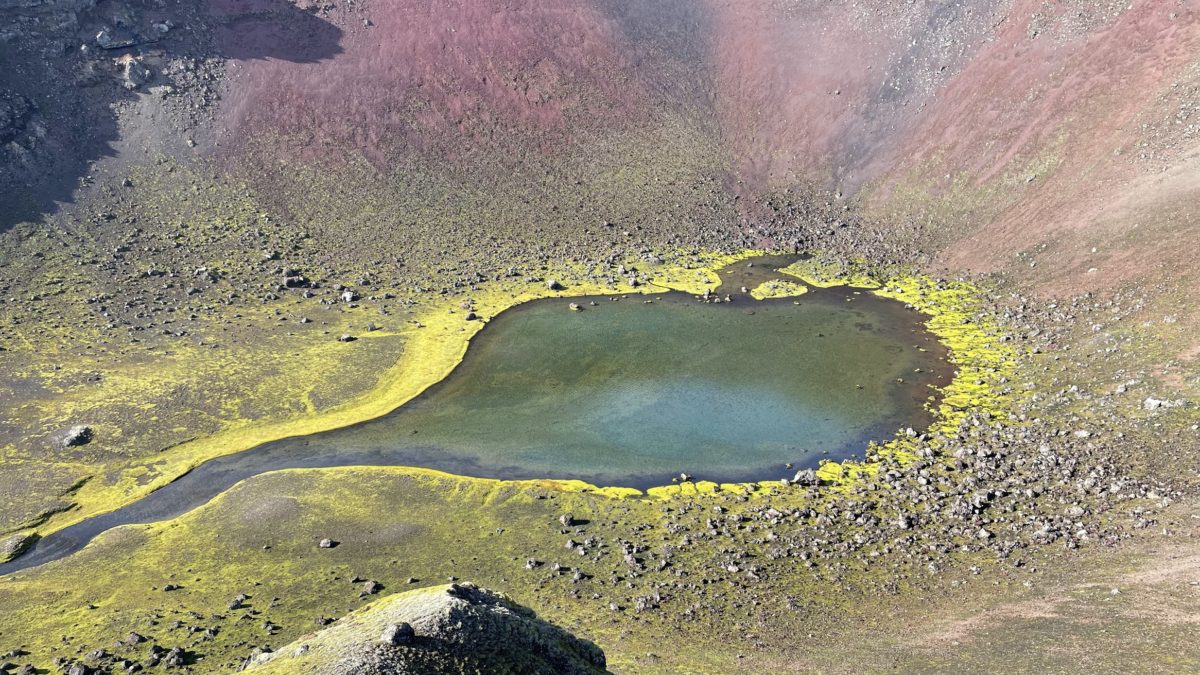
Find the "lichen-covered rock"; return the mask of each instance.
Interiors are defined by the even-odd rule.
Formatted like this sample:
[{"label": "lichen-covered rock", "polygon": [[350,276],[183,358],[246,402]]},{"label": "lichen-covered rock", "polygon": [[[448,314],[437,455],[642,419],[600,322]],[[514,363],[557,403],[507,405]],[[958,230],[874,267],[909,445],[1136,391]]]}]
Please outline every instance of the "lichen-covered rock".
[{"label": "lichen-covered rock", "polygon": [[469,584],[451,584],[394,595],[355,611],[329,627],[302,638],[278,651],[258,656],[249,667],[255,673],[305,673],[326,675],[359,674],[393,675],[476,672],[588,675],[607,672],[605,656],[600,648],[538,618],[533,611],[516,604],[500,594]]},{"label": "lichen-covered rock", "polygon": [[0,564],[10,561],[19,556],[37,541],[38,535],[30,533],[31,534],[17,534],[0,540]]}]

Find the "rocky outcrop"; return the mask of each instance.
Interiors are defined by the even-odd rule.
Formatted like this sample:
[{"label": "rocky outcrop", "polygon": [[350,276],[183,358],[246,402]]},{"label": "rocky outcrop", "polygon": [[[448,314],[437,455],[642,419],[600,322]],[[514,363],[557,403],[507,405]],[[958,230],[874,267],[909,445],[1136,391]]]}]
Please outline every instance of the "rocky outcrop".
[{"label": "rocky outcrop", "polygon": [[37,534],[33,533],[19,533],[0,540],[0,564],[5,563],[19,556],[31,547],[39,538]]},{"label": "rocky outcrop", "polygon": [[571,674],[587,675],[607,672],[605,656],[600,648],[538,618],[534,612],[494,592],[469,584],[451,584],[394,595],[351,613],[329,627],[305,637],[273,653],[259,655],[248,662],[248,669],[256,673],[365,674],[394,675],[471,672]]}]

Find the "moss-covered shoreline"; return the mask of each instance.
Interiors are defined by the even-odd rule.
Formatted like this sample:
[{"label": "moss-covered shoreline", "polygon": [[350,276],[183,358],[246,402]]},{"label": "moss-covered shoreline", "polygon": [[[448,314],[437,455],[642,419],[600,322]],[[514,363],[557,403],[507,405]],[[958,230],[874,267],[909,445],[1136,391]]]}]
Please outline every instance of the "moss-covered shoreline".
[{"label": "moss-covered shoreline", "polygon": [[[470,307],[478,319],[467,321],[460,301],[433,302],[428,309],[414,315],[402,331],[370,331],[358,337],[369,341],[397,337],[403,340],[402,356],[378,377],[375,385],[368,392],[321,412],[278,421],[249,423],[179,444],[154,458],[157,477],[149,482],[139,481],[137,472],[126,472],[122,480],[114,484],[87,483],[72,495],[76,508],[52,516],[37,529],[43,535],[130,503],[208,460],[275,440],[320,432],[361,422],[390,412],[445,377],[461,361],[473,336],[486,325],[487,318],[516,305],[540,298],[612,294],[642,294],[671,290],[699,294],[717,287],[717,268],[754,254],[749,252],[740,256],[705,255],[707,266],[689,268],[664,264],[647,270],[649,278],[638,286],[622,288],[587,280],[586,270],[565,266],[555,272],[565,284],[551,290],[544,281],[513,284],[497,283],[471,294]],[[295,364],[296,375],[302,377],[307,366],[302,359]],[[606,492],[613,495],[629,494],[624,488],[610,488]],[[334,358],[350,358],[344,352]]]},{"label": "moss-covered shoreline", "polygon": [[[1045,467],[1059,455],[1038,454],[1038,439],[1058,437],[1055,428],[1027,417],[1032,403],[1010,383],[1030,374],[1028,356],[1009,342],[983,298],[971,285],[911,275],[852,273],[808,260],[787,270],[804,284],[846,284],[892,297],[928,314],[928,328],[949,345],[958,376],[946,389],[933,427],[870,449],[864,463],[825,464],[817,474],[828,486],[684,483],[639,493],[569,481],[503,481],[455,476],[422,469],[387,467],[276,471],[256,476],[179,519],[113,529],[71,557],[0,579],[0,603],[17,608],[0,627],[0,636],[23,646],[33,663],[78,659],[132,629],[201,658],[204,671],[234,671],[252,653],[305,634],[315,616],[337,617],[363,600],[351,584],[345,592],[312,592],[354,578],[379,580],[386,590],[453,577],[468,579],[511,594],[557,623],[604,646],[615,670],[637,672],[706,672],[746,668],[775,672],[791,653],[794,630],[847,632],[851,617],[904,607],[933,586],[949,599],[959,592],[945,582],[973,568],[1019,593],[1020,585],[1077,548],[1120,536],[1128,521],[1090,516],[1111,510],[1114,499],[1152,514],[1161,495],[1143,486],[1121,493],[1074,497],[1076,481],[1054,482]],[[466,347],[463,307],[441,308],[417,332],[452,365]],[[736,651],[713,648],[707,636],[732,622],[755,637],[754,661],[743,662]],[[476,295],[470,310],[485,318],[520,299],[547,295],[541,281],[520,294]],[[699,294],[717,282],[711,267],[683,271],[660,281]],[[1082,516],[1066,514],[1024,494],[1033,489],[1076,502]],[[979,494],[975,486],[1020,479],[1025,490]],[[1104,454],[1090,460],[1082,449],[1071,461],[1095,462],[1091,473],[1112,471]],[[563,296],[597,290],[563,276]],[[240,592],[253,597],[247,608],[227,610],[228,596]],[[437,375],[431,370],[401,371],[395,382]],[[323,537],[341,542],[325,554],[316,544]],[[689,646],[664,655],[662,641]],[[125,646],[109,652],[136,657],[137,648]]]},{"label": "moss-covered shoreline", "polygon": [[[446,377],[463,358],[473,336],[485,327],[487,318],[516,305],[540,298],[611,294],[652,293],[666,289],[700,295],[717,289],[721,268],[766,253],[750,250],[734,255],[703,254],[707,266],[688,268],[666,264],[650,271],[648,281],[636,287],[616,289],[610,285],[586,281],[582,270],[566,268],[557,271],[571,286],[528,283],[514,286],[496,285],[472,294],[469,306],[476,319],[465,322],[463,303],[439,302],[410,320],[410,328],[396,334],[383,331],[364,334],[367,340],[398,336],[404,340],[403,356],[381,375],[371,391],[323,412],[277,422],[246,425],[177,445],[156,459],[158,478],[144,485],[133,479],[111,485],[84,485],[73,496],[78,507],[55,517],[36,529],[42,536],[134,501],[210,459],[238,452],[275,440],[321,432],[369,420],[392,411]],[[978,302],[969,283],[940,284],[927,277],[909,275],[892,277],[882,283],[865,274],[835,275],[811,259],[780,271],[814,287],[851,286],[902,302],[928,316],[927,326],[950,351],[950,361],[958,367],[958,375],[942,391],[933,426],[942,429],[954,429],[968,410],[985,410],[998,417],[1006,401],[995,382],[1009,375],[1014,354],[1001,343],[995,326],[979,326],[971,320],[978,312]],[[780,486],[775,480],[749,484],[723,484],[701,481],[648,489],[645,494],[659,499],[718,490],[735,492],[772,491]],[[875,471],[875,464],[825,462],[817,473],[822,482],[840,484]],[[619,486],[597,486],[577,481],[546,480],[566,490],[592,492],[613,497],[641,497],[641,491]],[[915,458],[919,449],[917,441],[902,434],[879,449],[880,455]],[[805,288],[783,280],[774,282],[774,297],[803,294]]]}]

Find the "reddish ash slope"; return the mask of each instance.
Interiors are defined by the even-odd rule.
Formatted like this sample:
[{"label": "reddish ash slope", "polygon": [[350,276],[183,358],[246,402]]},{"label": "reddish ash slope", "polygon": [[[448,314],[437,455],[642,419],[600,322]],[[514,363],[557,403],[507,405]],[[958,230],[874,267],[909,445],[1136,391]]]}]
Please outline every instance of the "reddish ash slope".
[{"label": "reddish ash slope", "polygon": [[[1106,289],[1165,265],[1189,273],[1198,228],[1189,205],[1198,202],[1195,154],[1200,77],[1199,1],[1156,0],[1128,3],[1001,1],[874,3],[759,0],[567,0],[551,3],[528,0],[371,0],[321,15],[342,29],[337,52],[302,63],[268,59],[240,61],[223,110],[226,149],[234,152],[243,138],[271,139],[272,157],[327,160],[345,153],[363,155],[380,168],[400,165],[415,153],[439,163],[517,166],[530,150],[545,158],[574,153],[596,137],[617,137],[672,115],[715,136],[727,151],[730,183],[749,197],[803,180],[863,196],[871,212],[930,224],[951,268],[1021,269],[1044,290]],[[214,12],[237,18],[225,38],[234,42],[254,35],[253,10],[264,1],[213,0]],[[1033,269],[1018,251],[1033,251],[1048,261]]]},{"label": "reddish ash slope", "polygon": [[477,150],[506,151],[533,141],[544,150],[575,142],[591,132],[614,132],[645,117],[648,102],[635,67],[618,47],[618,29],[611,20],[584,0],[545,3],[534,0],[476,1],[377,0],[360,9],[338,9],[327,18],[344,29],[340,55],[307,65],[271,60],[241,63],[224,110],[224,123],[232,137],[278,133],[292,139],[291,149],[302,157],[322,157],[346,150],[360,153],[381,167],[408,151],[425,152],[443,160]]},{"label": "reddish ash slope", "polygon": [[760,189],[808,178],[853,191],[893,159],[904,134],[935,93],[938,85],[973,53],[994,22],[994,11],[989,2],[888,4],[824,3],[720,0],[714,2],[713,77],[717,92],[716,107],[742,176]]},{"label": "reddish ash slope", "polygon": [[[1084,28],[1070,26],[1073,17],[1064,10],[1049,18],[1037,16],[1042,3],[1028,1],[1013,9],[1001,30],[945,87],[905,137],[902,159],[889,169],[872,198],[883,204],[898,186],[923,185],[935,196],[949,194],[952,179],[969,191],[990,189],[982,206],[962,224],[978,228],[947,251],[945,261],[953,268],[995,269],[1042,242],[1050,246],[1046,283],[1060,289],[1108,287],[1166,263],[1174,269],[1187,268],[1186,240],[1196,241],[1197,221],[1173,208],[1179,199],[1196,198],[1196,171],[1187,164],[1200,138],[1185,95],[1196,92],[1200,54],[1200,27],[1194,3],[1140,2],[1109,21]],[[1133,241],[1127,240],[1134,227],[1142,228]]]}]

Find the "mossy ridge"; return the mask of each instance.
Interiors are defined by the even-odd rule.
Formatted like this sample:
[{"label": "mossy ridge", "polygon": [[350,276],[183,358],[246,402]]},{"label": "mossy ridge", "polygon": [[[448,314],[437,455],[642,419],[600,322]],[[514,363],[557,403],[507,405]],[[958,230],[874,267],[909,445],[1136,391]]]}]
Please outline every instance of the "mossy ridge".
[{"label": "mossy ridge", "polygon": [[[536,616],[534,612],[501,595],[468,583],[455,583],[394,594],[356,610],[332,625],[271,653],[262,654],[249,664],[249,671],[289,675],[296,672],[349,674],[379,670],[420,673],[507,672],[561,672],[596,675],[607,673],[603,651],[593,644],[583,641]],[[409,635],[380,646],[380,637],[401,624],[409,627]]]}]

